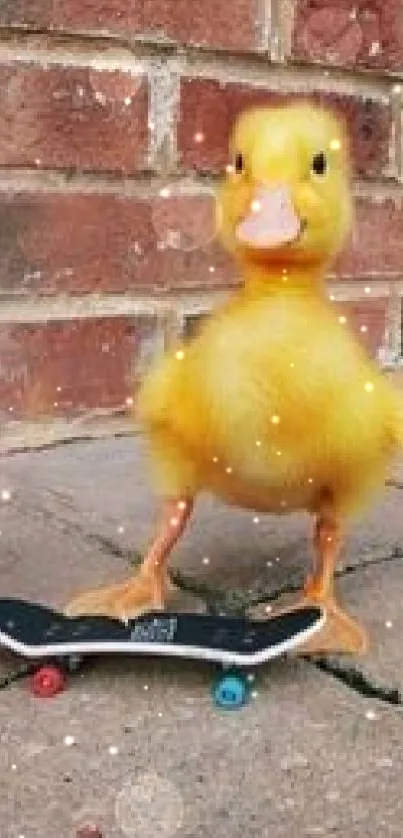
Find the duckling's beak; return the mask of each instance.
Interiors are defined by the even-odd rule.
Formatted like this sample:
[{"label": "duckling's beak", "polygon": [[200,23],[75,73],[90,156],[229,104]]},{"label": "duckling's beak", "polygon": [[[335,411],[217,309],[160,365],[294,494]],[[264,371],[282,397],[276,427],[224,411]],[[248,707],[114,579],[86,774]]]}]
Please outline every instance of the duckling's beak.
[{"label": "duckling's beak", "polygon": [[236,228],[236,237],[239,243],[249,247],[265,249],[270,248],[275,248],[291,243],[297,239],[302,231],[303,227],[301,220],[296,214],[289,189],[284,186],[273,187],[259,186],[255,191],[249,212]]}]

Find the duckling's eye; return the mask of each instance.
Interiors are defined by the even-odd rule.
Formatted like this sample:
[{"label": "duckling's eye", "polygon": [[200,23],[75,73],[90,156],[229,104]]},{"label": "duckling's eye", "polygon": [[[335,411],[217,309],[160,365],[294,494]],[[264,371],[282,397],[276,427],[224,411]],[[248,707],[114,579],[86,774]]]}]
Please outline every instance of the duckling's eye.
[{"label": "duckling's eye", "polygon": [[322,152],[319,153],[315,154],[312,160],[312,172],[317,175],[322,176],[326,173],[327,167],[326,155]]},{"label": "duckling's eye", "polygon": [[243,154],[239,153],[236,153],[235,158],[234,165],[235,171],[238,175],[239,174],[243,172],[245,167]]}]

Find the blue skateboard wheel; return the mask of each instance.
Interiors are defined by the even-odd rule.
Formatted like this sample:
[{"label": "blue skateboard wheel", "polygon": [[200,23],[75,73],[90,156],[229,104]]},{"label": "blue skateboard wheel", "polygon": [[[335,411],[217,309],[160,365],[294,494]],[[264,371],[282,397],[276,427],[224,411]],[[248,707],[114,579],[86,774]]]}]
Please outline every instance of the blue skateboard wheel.
[{"label": "blue skateboard wheel", "polygon": [[238,709],[246,704],[248,699],[248,686],[245,678],[241,675],[232,673],[230,674],[227,673],[219,678],[215,684],[213,690],[213,695],[214,701],[217,707],[228,710]]}]

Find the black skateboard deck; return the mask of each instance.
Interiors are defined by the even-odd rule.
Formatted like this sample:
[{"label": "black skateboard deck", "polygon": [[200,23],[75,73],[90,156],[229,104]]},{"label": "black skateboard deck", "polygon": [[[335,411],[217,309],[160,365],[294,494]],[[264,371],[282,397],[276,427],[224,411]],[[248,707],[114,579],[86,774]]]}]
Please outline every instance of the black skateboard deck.
[{"label": "black skateboard deck", "polygon": [[41,660],[103,654],[135,654],[178,657],[202,660],[237,666],[254,666],[291,651],[311,638],[325,623],[325,614],[320,607],[306,606],[263,620],[251,620],[239,617],[167,612],[152,612],[124,622],[106,617],[90,616],[68,617],[50,608],[24,600],[8,598],[0,600],[0,645],[30,660]]}]

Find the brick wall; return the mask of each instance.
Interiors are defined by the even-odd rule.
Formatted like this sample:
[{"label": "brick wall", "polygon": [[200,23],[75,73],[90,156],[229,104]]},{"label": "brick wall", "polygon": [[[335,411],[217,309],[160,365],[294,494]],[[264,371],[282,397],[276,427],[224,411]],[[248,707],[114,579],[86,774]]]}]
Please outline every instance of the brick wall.
[{"label": "brick wall", "polygon": [[403,245],[401,113],[403,81],[403,6],[399,0],[159,0],[2,0],[0,7],[0,415],[6,440],[28,441],[84,433],[94,422],[105,428],[120,418],[124,425],[136,385],[151,354],[160,351],[172,335],[194,325],[195,318],[238,281],[232,265],[215,241],[212,209],[215,181],[225,163],[228,132],[239,109],[251,103],[274,102],[308,93],[345,114],[351,131],[357,201],[357,228],[329,279],[329,292],[370,352],[376,354],[385,341],[399,350]]}]

